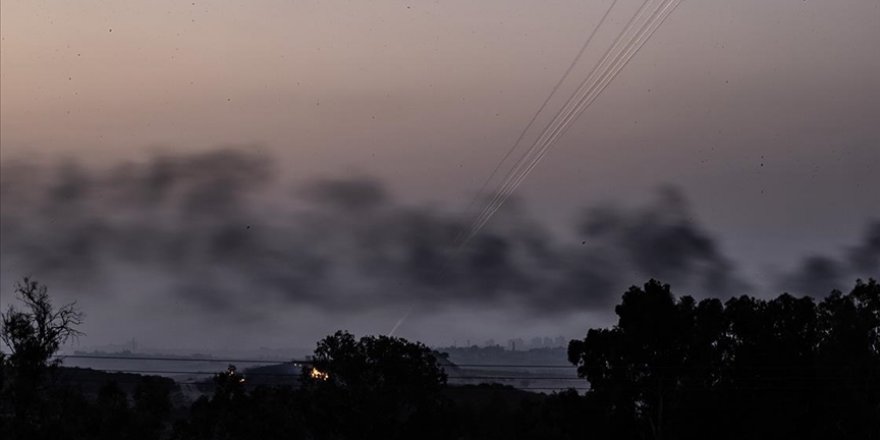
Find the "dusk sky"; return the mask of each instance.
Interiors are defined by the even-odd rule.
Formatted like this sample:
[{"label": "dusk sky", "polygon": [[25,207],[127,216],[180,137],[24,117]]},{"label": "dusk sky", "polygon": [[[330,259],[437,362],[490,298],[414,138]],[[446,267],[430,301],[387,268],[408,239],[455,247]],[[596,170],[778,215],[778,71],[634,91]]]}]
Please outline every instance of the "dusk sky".
[{"label": "dusk sky", "polygon": [[[399,334],[433,344],[538,336],[580,337],[589,326],[609,324],[613,303],[627,286],[664,274],[678,294],[727,297],[740,291],[766,297],[799,286],[796,273],[806,257],[819,256],[838,263],[836,275],[849,287],[857,276],[880,276],[880,43],[880,3],[875,0],[800,0],[684,1],[527,178],[487,227],[503,249],[518,249],[486,273],[456,265],[461,280],[435,282],[430,275],[410,280],[414,267],[395,259],[397,246],[413,246],[403,229],[423,225],[415,234],[432,250],[446,241],[445,228],[462,212],[565,70],[612,1],[210,1],[76,2],[5,0],[0,5],[0,163],[2,167],[2,308],[7,308],[15,280],[27,274],[46,282],[61,302],[77,300],[87,315],[83,345],[118,343],[133,337],[155,346],[225,348],[304,346],[339,327],[362,333],[385,333],[407,309],[414,309]],[[639,253],[665,259],[663,251],[630,239],[658,224],[684,224],[696,246],[681,268],[723,286],[711,293],[672,269],[631,257]],[[155,205],[130,200],[152,189],[136,177],[167,168],[180,195],[206,184],[224,187],[206,203]],[[157,242],[203,243],[192,234],[236,224],[258,234],[226,261],[215,250],[169,251]],[[641,1],[621,0],[572,73],[574,83],[584,77]],[[610,302],[585,300],[571,292],[573,280],[591,280],[609,289]],[[42,256],[85,226],[101,226],[83,239],[88,258],[74,251]],[[605,268],[622,272],[621,279],[597,278],[600,270],[559,269],[600,259]],[[307,267],[334,268],[330,281],[312,281]],[[616,225],[587,237],[583,233],[606,217]],[[59,181],[84,188],[61,201]],[[494,249],[492,240],[476,238],[473,253]],[[189,255],[169,270],[164,252]],[[390,249],[379,264],[373,246]],[[608,258],[607,246],[629,256]],[[285,286],[311,293],[288,294]],[[253,288],[275,292],[255,296]]]}]

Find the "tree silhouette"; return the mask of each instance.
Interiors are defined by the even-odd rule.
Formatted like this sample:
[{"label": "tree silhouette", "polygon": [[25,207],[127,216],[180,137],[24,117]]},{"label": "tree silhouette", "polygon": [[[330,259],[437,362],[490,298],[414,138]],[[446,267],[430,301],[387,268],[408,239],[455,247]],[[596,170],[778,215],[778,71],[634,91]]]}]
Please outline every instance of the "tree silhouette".
[{"label": "tree silhouette", "polygon": [[822,422],[816,424],[817,436],[845,438],[863,438],[880,439],[880,285],[873,279],[865,283],[859,281],[848,296],[835,291],[818,305],[819,343],[815,354],[816,376],[832,382],[816,388],[814,400],[816,411],[815,417]]},{"label": "tree silhouette", "polygon": [[[82,323],[83,314],[75,308],[75,304],[67,304],[56,310],[49,299],[47,286],[26,278],[14,288],[19,300],[24,304],[24,310],[19,310],[11,305],[3,315],[0,330],[0,339],[11,352],[2,358],[3,378],[2,382],[0,412],[13,415],[10,430],[35,437],[41,414],[41,405],[46,396],[47,372],[60,362],[51,358],[68,339],[83,334],[75,328]],[[7,423],[4,417],[3,424]]]},{"label": "tree silhouette", "polygon": [[124,434],[130,433],[131,416],[128,397],[115,381],[109,381],[100,388],[94,406],[92,421],[89,433],[95,439],[109,440],[128,437]]},{"label": "tree silhouette", "polygon": [[264,440],[310,438],[322,438],[317,436],[307,434],[307,425],[304,419],[305,407],[312,404],[303,397],[302,391],[286,386],[269,386],[261,385],[250,391],[240,383],[241,374],[228,375],[228,371],[217,374],[215,384],[224,390],[215,389],[213,397],[202,396],[192,404],[187,418],[176,421],[171,438],[177,440],[247,439],[254,438]]},{"label": "tree silhouette", "polygon": [[357,340],[348,332],[339,331],[317,343],[313,365],[304,367],[304,386],[313,400],[311,419],[319,426],[318,437],[363,438],[403,438],[424,437],[439,432],[440,424],[433,432],[421,429],[438,415],[444,403],[440,393],[446,381],[446,375],[431,350],[421,343],[413,343],[401,338],[382,336],[369,336]]},{"label": "tree silhouette", "polygon": [[783,294],[770,300],[741,296],[724,300],[673,296],[670,286],[654,280],[626,291],[615,309],[619,321],[611,328],[589,329],[584,339],[570,342],[567,355],[581,377],[589,381],[590,389],[583,397],[573,390],[546,395],[498,385],[446,387],[446,376],[434,353],[425,345],[387,336],[356,337],[342,330],[319,341],[311,363],[302,370],[301,387],[252,385],[233,365],[213,376],[214,394],[196,399],[185,416],[174,409],[170,400],[171,380],[144,376],[129,396],[116,383],[108,382],[93,395],[62,383],[45,380],[53,366],[52,356],[66,339],[76,335],[81,316],[71,304],[54,310],[44,287],[28,279],[17,288],[27,309],[3,314],[3,340],[12,351],[1,368],[0,433],[5,438],[52,439],[222,439],[259,438],[265,440],[292,438],[350,439],[372,438],[547,439],[857,438],[880,440],[880,287],[874,279],[857,283],[847,295],[836,290],[822,300]]},{"label": "tree silhouette", "polygon": [[634,432],[617,431],[617,438],[716,438],[880,438],[880,288],[875,280],[859,281],[848,296],[836,291],[818,305],[810,298],[796,298],[786,293],[770,301],[743,296],[725,302],[709,298],[697,303],[690,297],[674,298],[668,286],[651,279],[643,288],[631,287],[615,310],[619,318],[617,325],[609,329],[590,329],[585,339],[570,342],[568,359],[578,367],[578,374],[592,385],[587,397],[604,404],[613,427],[638,427]]},{"label": "tree silhouette", "polygon": [[56,310],[49,299],[47,286],[25,277],[22,282],[17,284],[15,290],[27,310],[21,311],[10,305],[8,310],[2,316],[2,328],[0,328],[0,339],[12,352],[6,361],[15,368],[33,370],[48,365],[50,359],[69,338],[83,335],[75,328],[82,323],[83,314],[75,308],[75,303],[65,305]]},{"label": "tree silhouette", "polygon": [[181,421],[175,429],[176,433],[175,437],[185,439],[212,439],[243,438],[254,429],[252,413],[253,407],[251,400],[245,389],[245,378],[234,365],[229,365],[226,370],[215,374],[212,379],[214,390],[212,397],[203,396],[196,400],[191,407],[189,420]]}]

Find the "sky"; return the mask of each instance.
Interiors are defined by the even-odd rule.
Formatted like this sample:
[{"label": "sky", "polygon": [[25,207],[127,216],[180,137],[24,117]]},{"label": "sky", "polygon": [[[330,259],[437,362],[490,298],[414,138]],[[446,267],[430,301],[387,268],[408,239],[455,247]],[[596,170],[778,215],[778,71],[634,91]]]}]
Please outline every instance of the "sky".
[{"label": "sky", "polygon": [[[4,1],[0,5],[0,160],[2,167],[2,304],[8,304],[15,279],[27,274],[46,281],[62,301],[77,300],[88,313],[85,344],[106,344],[135,337],[155,346],[218,347],[306,345],[341,326],[360,333],[384,333],[409,309],[413,310],[400,335],[439,344],[493,338],[581,335],[588,327],[612,323],[611,306],[624,287],[659,275],[697,296],[726,296],[742,291],[764,296],[880,273],[876,262],[880,147],[880,4],[872,0],[684,1],[529,176],[461,261],[438,270],[439,253],[463,218],[462,212],[574,57],[611,1],[210,2]],[[571,76],[584,76],[638,4],[636,0],[620,0]],[[237,225],[261,235],[233,245],[227,258],[214,245]],[[409,264],[421,245],[434,250],[424,267]],[[457,273],[447,285],[432,278],[437,270]],[[574,286],[591,283],[601,292],[587,295]]]}]

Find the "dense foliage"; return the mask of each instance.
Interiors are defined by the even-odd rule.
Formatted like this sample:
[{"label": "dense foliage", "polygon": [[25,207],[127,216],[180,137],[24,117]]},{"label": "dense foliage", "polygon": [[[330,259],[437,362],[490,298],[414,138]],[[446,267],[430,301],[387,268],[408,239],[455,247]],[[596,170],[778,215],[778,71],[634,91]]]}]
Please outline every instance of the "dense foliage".
[{"label": "dense foliage", "polygon": [[[687,295],[676,299],[669,286],[653,280],[641,287],[630,287],[616,308],[618,324],[608,329],[590,329],[583,340],[570,341],[567,357],[592,388],[584,396],[572,391],[544,395],[499,385],[449,386],[436,354],[424,345],[387,336],[357,338],[340,331],[318,342],[312,365],[304,367],[299,386],[253,385],[233,366],[213,377],[211,393],[184,407],[172,401],[176,386],[170,379],[136,376],[136,385],[125,387],[116,376],[91,392],[83,385],[91,379],[63,379],[50,358],[58,346],[49,339],[65,333],[41,333],[39,322],[59,322],[38,317],[58,315],[10,310],[4,317],[4,334],[14,343],[12,356],[0,358],[0,433],[4,439],[336,439],[404,438],[515,439],[859,438],[880,440],[880,286],[876,281],[858,282],[848,294],[835,291],[819,302],[786,294],[770,300],[742,297],[696,301]],[[33,294],[23,298],[52,312],[44,287],[28,283]],[[26,366],[37,371],[28,376],[19,371]],[[75,333],[74,321],[68,321],[69,336]],[[50,347],[25,351],[14,347]]]},{"label": "dense foliage", "polygon": [[578,365],[578,373],[592,384],[588,397],[602,403],[613,437],[650,438],[876,438],[880,435],[880,284],[858,282],[848,295],[835,291],[817,305],[812,298],[798,298],[785,294],[768,301],[743,296],[723,302],[714,298],[697,302],[687,295],[676,300],[668,286],[652,280],[641,289],[632,286],[615,309],[620,321],[612,329],[591,329],[584,340],[570,342],[568,360]]},{"label": "dense foliage", "polygon": [[430,349],[422,344],[409,342],[404,339],[384,336],[356,338],[348,332],[338,332],[318,342],[312,366],[306,367],[304,388],[310,399],[309,419],[322,427],[321,438],[413,438],[430,436],[422,428],[442,421],[437,416],[445,403],[440,394],[446,382],[446,375]]}]

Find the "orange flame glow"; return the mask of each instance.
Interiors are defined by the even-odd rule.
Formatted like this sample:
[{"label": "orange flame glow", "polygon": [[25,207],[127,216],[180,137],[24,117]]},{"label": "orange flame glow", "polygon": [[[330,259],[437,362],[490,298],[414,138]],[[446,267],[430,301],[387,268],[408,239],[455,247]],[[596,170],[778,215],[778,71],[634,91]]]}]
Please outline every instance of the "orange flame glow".
[{"label": "orange flame glow", "polygon": [[316,368],[312,368],[310,373],[310,377],[314,379],[325,381],[329,379],[329,374],[325,372],[320,371]]}]

